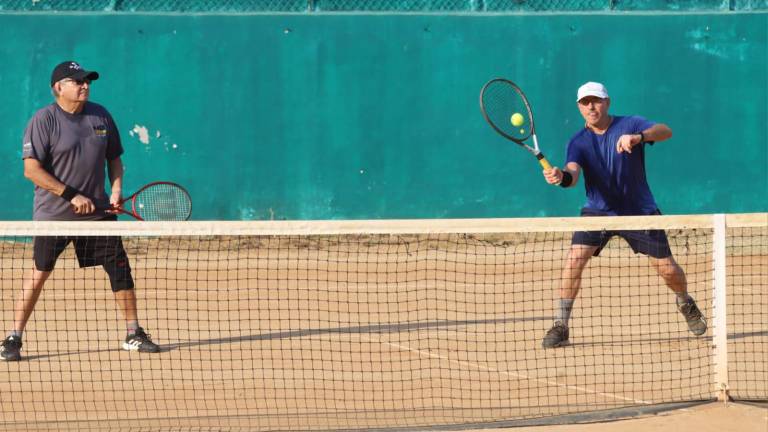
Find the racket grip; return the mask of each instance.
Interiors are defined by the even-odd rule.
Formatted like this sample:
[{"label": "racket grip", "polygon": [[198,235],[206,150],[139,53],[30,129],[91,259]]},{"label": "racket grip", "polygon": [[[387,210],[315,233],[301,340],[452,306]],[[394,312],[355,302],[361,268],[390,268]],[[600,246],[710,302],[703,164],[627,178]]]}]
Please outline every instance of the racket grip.
[{"label": "racket grip", "polygon": [[544,153],[537,153],[536,157],[543,168],[548,170],[552,168],[551,164],[548,161],[543,154]]}]

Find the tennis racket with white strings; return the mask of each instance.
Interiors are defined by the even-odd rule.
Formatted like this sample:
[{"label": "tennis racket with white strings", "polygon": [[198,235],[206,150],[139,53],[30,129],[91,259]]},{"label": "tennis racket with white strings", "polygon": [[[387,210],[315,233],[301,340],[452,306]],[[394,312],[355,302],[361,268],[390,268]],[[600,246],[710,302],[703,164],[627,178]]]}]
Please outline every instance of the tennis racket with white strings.
[{"label": "tennis racket with white strings", "polygon": [[[482,88],[480,94],[480,109],[486,121],[499,134],[523,147],[534,155],[545,170],[553,168],[539,148],[531,106],[522,90],[510,80],[502,78],[495,78],[485,84]],[[528,138],[532,138],[533,148],[525,143]]]},{"label": "tennis racket with white strings", "polygon": [[[123,199],[116,206],[112,206],[109,210],[113,213],[125,214],[141,221],[186,221],[191,217],[192,203],[190,196],[186,189],[176,183],[160,181],[147,184],[128,197]],[[130,208],[125,208],[128,202]]]}]

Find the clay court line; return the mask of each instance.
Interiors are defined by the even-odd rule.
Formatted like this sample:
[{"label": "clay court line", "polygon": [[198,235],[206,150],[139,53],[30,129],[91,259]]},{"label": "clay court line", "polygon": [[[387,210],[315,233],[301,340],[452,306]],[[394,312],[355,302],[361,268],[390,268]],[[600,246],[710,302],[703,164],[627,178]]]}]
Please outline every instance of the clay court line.
[{"label": "clay court line", "polygon": [[434,358],[447,361],[458,365],[514,377],[558,387],[603,396],[608,398],[633,402],[639,404],[651,405],[652,402],[642,400],[623,397],[615,394],[602,392],[579,386],[572,386],[554,381],[535,378],[521,374],[500,370],[490,367],[468,362],[450,359],[449,357],[431,353],[412,348],[407,346],[391,342],[387,342],[359,335],[358,336],[369,341],[391,346],[401,350],[412,352],[422,356]]}]

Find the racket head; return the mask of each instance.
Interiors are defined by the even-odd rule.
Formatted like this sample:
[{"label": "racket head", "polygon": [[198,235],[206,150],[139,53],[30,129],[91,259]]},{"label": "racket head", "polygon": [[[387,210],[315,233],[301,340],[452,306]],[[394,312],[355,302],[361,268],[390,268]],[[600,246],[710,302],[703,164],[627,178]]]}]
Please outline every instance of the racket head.
[{"label": "racket head", "polygon": [[[485,119],[494,130],[504,137],[522,145],[530,136],[535,134],[533,115],[530,105],[523,91],[513,82],[504,78],[495,78],[486,83],[482,88],[480,94],[480,109]],[[513,118],[517,113],[522,117],[522,124],[516,126],[513,122]]]},{"label": "racket head", "polygon": [[144,221],[186,221],[191,217],[192,207],[191,197],[186,189],[180,185],[172,182],[159,181],[145,185],[130,197],[132,216]]}]

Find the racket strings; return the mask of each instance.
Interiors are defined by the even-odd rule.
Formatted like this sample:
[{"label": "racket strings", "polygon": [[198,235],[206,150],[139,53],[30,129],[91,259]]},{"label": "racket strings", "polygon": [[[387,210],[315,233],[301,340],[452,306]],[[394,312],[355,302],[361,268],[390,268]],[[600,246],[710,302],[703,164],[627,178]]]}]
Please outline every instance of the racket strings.
[{"label": "racket strings", "polygon": [[483,109],[491,125],[503,134],[517,141],[522,141],[530,137],[532,130],[532,121],[530,113],[524,100],[522,95],[516,91],[512,85],[505,81],[493,81],[486,86],[482,94]]},{"label": "racket strings", "polygon": [[133,211],[146,221],[183,221],[189,219],[191,212],[191,200],[187,192],[179,186],[171,184],[155,184],[139,193],[135,198],[133,204]]}]

